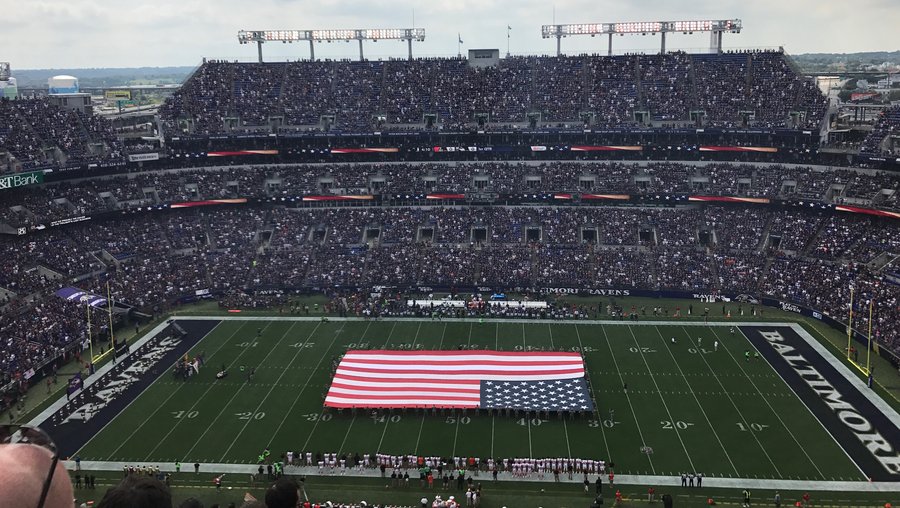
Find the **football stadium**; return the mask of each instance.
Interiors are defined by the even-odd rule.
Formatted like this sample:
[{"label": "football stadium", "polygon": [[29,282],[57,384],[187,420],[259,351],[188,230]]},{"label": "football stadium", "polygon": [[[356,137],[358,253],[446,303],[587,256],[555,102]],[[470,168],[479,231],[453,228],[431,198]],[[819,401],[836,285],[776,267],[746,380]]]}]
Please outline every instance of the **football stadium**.
[{"label": "football stadium", "polygon": [[[758,26],[740,19],[599,22],[587,11],[583,25],[550,24],[535,12],[531,26],[504,24],[492,48],[468,48],[462,31],[439,47],[451,56],[423,54],[430,34],[445,31],[439,18],[405,28],[255,27],[226,27],[242,58],[202,57],[178,85],[94,86],[62,73],[35,87],[17,86],[15,66],[0,62],[0,169],[2,420],[0,507],[507,507],[774,506],[887,508],[900,503],[900,99],[898,67],[824,73],[806,70],[785,47],[737,49],[729,45]],[[527,32],[544,53],[509,52],[519,32]],[[682,49],[678,37],[701,36],[703,48]],[[350,47],[355,58],[331,57],[331,44]],[[656,49],[627,50],[635,36]],[[393,56],[366,55],[388,43]]]}]

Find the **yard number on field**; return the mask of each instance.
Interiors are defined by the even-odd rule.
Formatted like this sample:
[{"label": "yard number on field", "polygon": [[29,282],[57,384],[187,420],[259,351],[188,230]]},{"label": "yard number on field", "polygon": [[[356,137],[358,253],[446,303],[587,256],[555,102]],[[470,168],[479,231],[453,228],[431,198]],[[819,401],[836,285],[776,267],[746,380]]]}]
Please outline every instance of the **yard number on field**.
[{"label": "yard number on field", "polygon": [[530,424],[532,426],[539,426],[543,423],[548,422],[549,420],[537,418],[525,419],[526,418],[521,418],[516,421],[516,423],[521,426],[526,426]]},{"label": "yard number on field", "polygon": [[291,344],[290,343],[290,347],[299,348],[312,348],[316,345],[315,344],[314,342],[299,342]]},{"label": "yard number on field", "polygon": [[740,431],[746,431],[751,430],[759,432],[769,427],[769,425],[754,423],[745,424],[741,422],[736,423]]},{"label": "yard number on field", "polygon": [[695,424],[693,423],[682,421],[677,421],[673,422],[668,420],[661,420],[660,423],[663,429],[676,429],[684,430],[693,425]]},{"label": "yard number on field", "polygon": [[445,423],[450,424],[455,424],[457,423],[465,425],[469,424],[471,420],[469,416],[463,416],[458,418],[453,416],[448,416],[445,421]]},{"label": "yard number on field", "polygon": [[703,348],[698,348],[690,347],[692,348],[688,348],[688,352],[692,354],[710,354],[713,352]]},{"label": "yard number on field", "polygon": [[242,412],[238,413],[235,413],[239,420],[262,420],[265,416],[265,412]]},{"label": "yard number on field", "polygon": [[199,414],[199,412],[195,410],[189,411],[185,411],[172,411],[171,413],[175,419],[180,419],[184,418],[188,419],[192,419],[196,418]]},{"label": "yard number on field", "polygon": [[326,422],[332,420],[332,415],[330,414],[309,413],[302,416],[308,421],[321,421]]},{"label": "yard number on field", "polygon": [[603,420],[590,420],[587,425],[591,428],[598,428],[601,424],[607,428],[612,428],[621,423],[610,419]]},{"label": "yard number on field", "polygon": [[629,351],[633,353],[640,353],[644,354],[649,353],[656,353],[657,351],[658,350],[648,347],[640,347],[640,348],[632,346],[633,347],[629,347]]},{"label": "yard number on field", "polygon": [[401,415],[394,415],[390,416],[373,414],[371,417],[374,423],[385,423],[389,422],[394,423],[398,423],[401,419]]},{"label": "yard number on field", "polygon": [[247,341],[236,344],[239,347],[245,347],[243,348],[252,347],[257,347],[258,343],[257,341]]}]

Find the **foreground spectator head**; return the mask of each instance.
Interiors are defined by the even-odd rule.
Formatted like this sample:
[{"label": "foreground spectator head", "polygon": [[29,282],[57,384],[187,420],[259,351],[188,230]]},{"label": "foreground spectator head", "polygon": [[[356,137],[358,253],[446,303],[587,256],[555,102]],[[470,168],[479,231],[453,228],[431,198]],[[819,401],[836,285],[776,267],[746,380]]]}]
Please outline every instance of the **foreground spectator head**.
[{"label": "foreground spectator head", "polygon": [[150,477],[135,475],[129,475],[118,485],[108,490],[98,505],[98,508],[172,508],[171,492],[162,482]]},{"label": "foreground spectator head", "polygon": [[[73,504],[73,487],[64,466],[56,460],[55,452],[41,444],[38,439],[19,439],[14,436],[16,432],[11,426],[2,426],[2,439],[0,446],[0,507],[21,507],[70,508]],[[42,503],[41,496],[46,489],[46,495]],[[44,432],[34,429],[44,437]],[[48,437],[47,442],[55,449]]]},{"label": "foreground spectator head", "polygon": [[299,486],[295,480],[284,477],[282,477],[271,486],[266,493],[265,498],[265,505],[269,508],[296,508],[300,498]]}]

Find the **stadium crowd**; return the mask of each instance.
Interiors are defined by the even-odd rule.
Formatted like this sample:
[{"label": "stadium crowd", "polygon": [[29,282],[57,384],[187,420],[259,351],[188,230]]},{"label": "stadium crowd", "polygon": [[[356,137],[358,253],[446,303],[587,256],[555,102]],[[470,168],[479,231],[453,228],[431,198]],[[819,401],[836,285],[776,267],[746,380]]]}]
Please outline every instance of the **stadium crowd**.
[{"label": "stadium crowd", "polygon": [[865,139],[860,147],[860,153],[875,156],[881,156],[889,154],[896,155],[896,151],[892,152],[888,147],[883,146],[883,141],[890,136],[900,136],[900,106],[894,106],[883,111],[877,120],[872,130]]},{"label": "stadium crowd", "polygon": [[45,98],[13,100],[0,99],[0,155],[8,151],[16,160],[0,160],[0,173],[10,172],[14,169],[23,170],[62,162],[75,163],[122,159],[123,145],[116,139],[108,122],[96,116],[88,116],[53,105]]},{"label": "stadium crowd", "polygon": [[486,122],[503,124],[526,124],[530,113],[540,113],[540,122],[582,124],[582,113],[591,114],[598,125],[617,126],[635,123],[635,112],[650,112],[650,120],[664,122],[690,122],[690,111],[704,110],[712,125],[742,125],[741,111],[755,112],[749,124],[774,128],[818,128],[826,109],[826,100],[813,83],[797,74],[781,50],[694,56],[679,52],[657,55],[596,56],[514,56],[501,59],[496,66],[476,67],[463,58],[426,58],[410,60],[367,61],[331,60],[255,64],[214,61],[205,62],[160,111],[171,132],[209,135],[235,130],[256,132],[278,128],[318,128],[324,116],[330,125],[350,130],[379,130],[386,124],[402,128],[424,123],[426,114],[445,127],[478,122],[478,115],[487,115]]},{"label": "stadium crowd", "polygon": [[[788,209],[683,206],[662,208],[545,206],[288,208],[280,206],[247,206],[128,215],[108,220],[84,222],[4,241],[3,312],[4,373],[18,376],[83,339],[82,310],[51,295],[54,290],[70,284],[103,295],[108,282],[116,299],[157,314],[199,291],[221,296],[223,306],[285,306],[286,298],[257,298],[252,289],[315,289],[339,295],[370,286],[486,287],[506,290],[562,286],[717,292],[727,294],[768,295],[817,309],[839,318],[846,314],[851,285],[861,298],[875,296],[878,335],[883,345],[900,350],[900,326],[897,318],[900,288],[895,282],[900,244],[900,225],[891,220]],[[558,306],[543,312],[499,307],[472,311],[489,315],[566,318],[597,317],[597,311]],[[428,314],[399,304],[378,309],[374,303],[356,300],[342,311],[357,315],[388,314]],[[856,324],[866,327],[864,315]]]},{"label": "stadium crowd", "polygon": [[190,201],[236,198],[284,199],[323,194],[362,195],[380,195],[390,199],[407,194],[488,192],[512,197],[537,193],[579,193],[624,194],[635,196],[672,195],[698,195],[778,199],[795,198],[819,202],[891,209],[900,209],[900,179],[882,171],[845,169],[828,171],[815,167],[721,163],[693,164],[662,162],[631,164],[615,162],[577,162],[571,161],[534,164],[501,162],[441,164],[433,163],[393,164],[340,164],[231,167],[142,173],[23,188],[19,192],[0,194],[0,221],[12,227],[21,227],[74,217]]}]

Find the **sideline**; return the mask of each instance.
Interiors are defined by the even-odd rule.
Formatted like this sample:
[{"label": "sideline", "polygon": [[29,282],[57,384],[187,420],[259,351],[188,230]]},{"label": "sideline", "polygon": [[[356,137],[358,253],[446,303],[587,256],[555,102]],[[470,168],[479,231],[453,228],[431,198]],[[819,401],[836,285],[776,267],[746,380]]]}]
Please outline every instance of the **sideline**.
[{"label": "sideline", "polygon": [[461,318],[449,318],[433,319],[429,317],[388,317],[378,318],[314,316],[224,316],[178,315],[171,319],[198,320],[243,321],[319,321],[325,319],[329,321],[341,322],[348,321],[427,322],[442,323],[440,322],[483,324],[501,323],[530,324],[538,323],[543,324],[573,325],[580,324],[618,326],[697,326],[701,327],[776,326],[789,327],[797,323],[771,321],[731,321],[727,322],[717,321],[705,322],[687,319],[681,320],[648,320],[644,321],[610,320],[544,319],[498,318],[493,317],[481,319],[475,317]]},{"label": "sideline", "polygon": [[[825,481],[703,477],[703,487],[764,490],[857,492],[861,493],[900,492],[900,482]],[[306,476],[381,477],[378,468],[364,469],[347,468],[342,474],[339,468],[323,471],[316,466],[285,466],[285,474]],[[660,487],[681,487],[681,477],[656,475],[635,475],[615,474],[616,484],[635,485],[652,485]],[[255,464],[209,463],[203,462],[199,468],[200,473],[256,474],[259,466]],[[92,461],[81,461],[81,470],[94,471],[122,471],[124,467],[137,464],[122,462]],[[536,474],[527,478],[514,477],[507,472],[498,476],[498,481],[511,482],[531,482],[554,483],[553,475],[548,475],[543,479],[538,478]],[[583,475],[576,475],[570,480],[564,475],[560,475],[560,483],[582,484]],[[175,464],[158,464],[161,472],[175,473]],[[479,476],[473,477],[487,482],[492,480],[489,472],[481,471]],[[194,464],[182,464],[181,475],[190,474]],[[67,469],[73,471],[75,466],[74,461],[64,461]],[[155,463],[149,462],[141,465],[158,465]]]}]

